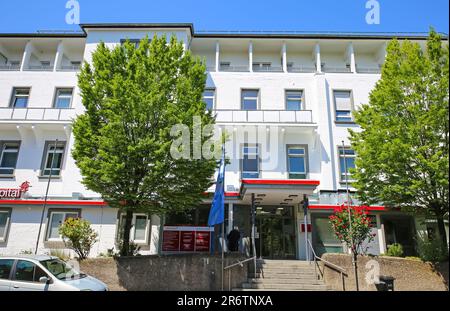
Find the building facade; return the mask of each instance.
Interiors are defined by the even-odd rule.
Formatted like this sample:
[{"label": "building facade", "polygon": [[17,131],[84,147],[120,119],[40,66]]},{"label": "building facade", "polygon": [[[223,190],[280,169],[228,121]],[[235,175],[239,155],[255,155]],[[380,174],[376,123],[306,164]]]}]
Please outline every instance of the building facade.
[{"label": "building facade", "polygon": [[[0,34],[0,255],[34,251],[38,240],[39,253],[66,249],[58,231],[59,224],[69,217],[81,217],[89,221],[100,236],[91,253],[92,257],[103,254],[116,247],[123,216],[115,209],[108,206],[99,195],[81,185],[81,175],[71,155],[74,138],[71,132],[72,121],[83,109],[77,83],[77,75],[83,62],[90,62],[98,43],[103,42],[111,48],[128,40],[136,42],[147,35],[173,35],[183,42],[185,48],[206,61],[207,81],[204,100],[216,115],[217,127],[234,134],[225,147],[232,162],[226,167],[226,231],[237,227],[242,235],[240,251],[251,253],[252,201],[255,211],[256,255],[269,258],[306,259],[306,233],[317,253],[346,251],[332,235],[328,219],[334,208],[347,202],[347,188],[352,196],[350,168],[354,167],[355,152],[350,147],[348,129],[359,130],[353,119],[353,111],[369,100],[369,94],[380,77],[380,71],[386,55],[386,44],[394,37],[411,40],[425,46],[426,36],[409,35],[339,34],[241,34],[195,33],[191,24],[85,24],[80,33]],[[140,253],[208,251],[212,232],[206,227],[211,196],[205,196],[205,204],[185,214],[160,216],[137,213],[133,216],[132,240],[141,247]],[[437,230],[432,220],[411,216],[383,206],[371,206],[369,210],[373,220],[375,240],[368,245],[368,253],[382,254],[392,242],[402,244],[407,254],[415,254],[414,236]],[[306,194],[310,205],[306,218],[301,203]],[[354,198],[350,204],[359,205]],[[52,160],[56,167],[51,169]]]}]

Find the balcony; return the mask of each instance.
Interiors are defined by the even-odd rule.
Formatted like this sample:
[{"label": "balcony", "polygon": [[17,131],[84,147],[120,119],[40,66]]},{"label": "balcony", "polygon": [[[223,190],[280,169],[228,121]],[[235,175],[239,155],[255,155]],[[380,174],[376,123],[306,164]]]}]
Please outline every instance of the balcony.
[{"label": "balcony", "polygon": [[239,66],[225,65],[220,65],[220,71],[225,72],[249,72],[249,67],[247,66],[242,66],[244,65]]},{"label": "balcony", "polygon": [[215,110],[216,116],[216,121],[219,123],[278,123],[301,124],[313,124],[312,115],[312,111],[308,110],[293,111],[279,110],[258,110],[254,111],[234,110]]},{"label": "balcony", "polygon": [[11,63],[7,64],[0,64],[0,71],[19,71],[20,69],[20,63]]},{"label": "balcony", "polygon": [[253,69],[254,72],[283,72],[283,68],[280,66],[265,66],[253,65],[252,69]]},{"label": "balcony", "polygon": [[339,67],[323,66],[322,69],[323,72],[330,73],[351,73],[351,69],[348,67]]},{"label": "balcony", "polygon": [[381,72],[381,68],[373,67],[363,67],[357,66],[356,69],[357,73],[370,74],[380,74]]},{"label": "balcony", "polygon": [[53,71],[53,66],[51,65],[29,65],[27,69],[25,70],[30,71]]},{"label": "balcony", "polygon": [[45,108],[0,108],[0,121],[71,121],[76,116],[75,109],[67,109]]},{"label": "balcony", "polygon": [[301,66],[288,66],[287,69],[288,72],[293,73],[312,73],[316,72],[316,71],[315,67]]}]

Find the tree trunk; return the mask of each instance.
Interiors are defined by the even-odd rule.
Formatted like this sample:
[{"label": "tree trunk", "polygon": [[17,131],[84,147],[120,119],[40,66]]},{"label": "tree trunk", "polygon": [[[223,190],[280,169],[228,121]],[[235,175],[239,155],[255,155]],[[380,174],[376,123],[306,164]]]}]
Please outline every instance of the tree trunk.
[{"label": "tree trunk", "polygon": [[444,247],[445,247],[447,251],[448,253],[448,245],[446,233],[445,229],[444,216],[442,215],[437,215],[437,220],[439,235]]},{"label": "tree trunk", "polygon": [[130,234],[132,222],[133,213],[131,210],[127,210],[125,217],[125,222],[123,236],[122,247],[120,251],[121,256],[130,256],[134,254],[130,254]]}]

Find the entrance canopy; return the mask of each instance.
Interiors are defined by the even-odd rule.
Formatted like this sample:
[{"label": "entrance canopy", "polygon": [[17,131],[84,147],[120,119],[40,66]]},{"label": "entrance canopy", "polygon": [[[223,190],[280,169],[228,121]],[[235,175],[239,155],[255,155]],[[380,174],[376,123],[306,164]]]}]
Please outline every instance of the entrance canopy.
[{"label": "entrance canopy", "polygon": [[247,204],[251,204],[252,193],[255,195],[255,203],[263,205],[288,205],[299,204],[303,199],[303,195],[311,195],[320,183],[319,181],[315,180],[296,180],[298,179],[282,180],[256,179],[243,179],[241,184],[240,195],[242,201]]}]

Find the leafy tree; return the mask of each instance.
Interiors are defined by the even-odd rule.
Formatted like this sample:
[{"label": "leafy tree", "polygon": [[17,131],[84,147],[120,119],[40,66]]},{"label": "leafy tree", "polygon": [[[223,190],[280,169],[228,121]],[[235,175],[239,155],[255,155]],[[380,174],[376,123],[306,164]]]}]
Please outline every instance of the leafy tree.
[{"label": "leafy tree", "polygon": [[[202,99],[206,79],[205,66],[201,61],[195,58],[173,36],[169,41],[165,36],[155,37],[150,42],[147,38],[143,39],[137,48],[129,42],[109,50],[102,42],[92,56],[92,63],[85,63],[79,75],[79,86],[85,112],[76,119],[73,129],[75,140],[73,155],[83,177],[82,182],[90,189],[101,194],[110,206],[120,208],[126,215],[121,255],[130,255],[129,244],[132,214],[137,211],[160,215],[192,208],[200,202],[204,191],[211,185],[217,162],[213,159],[189,157],[171,157],[171,150],[173,143],[171,132],[176,124],[184,124],[192,134],[195,127],[194,116],[200,120],[203,126],[214,125],[215,121]],[[176,150],[189,155],[201,146],[191,138],[187,145],[176,146]],[[211,140],[212,133],[203,133],[204,140]]]},{"label": "leafy tree", "polygon": [[444,223],[444,219],[449,209],[449,101],[449,51],[448,44],[444,46],[440,36],[433,29],[430,33],[425,53],[418,44],[407,41],[401,44],[396,40],[391,41],[387,49],[387,58],[382,70],[381,78],[370,95],[370,103],[363,105],[361,109],[355,113],[356,122],[361,126],[361,131],[350,131],[352,145],[357,154],[354,176],[357,181],[354,185],[363,201],[367,203],[383,203],[389,206],[400,207],[404,210],[436,217],[443,245],[447,245]]},{"label": "leafy tree", "polygon": [[59,232],[62,236],[63,240],[66,245],[75,251],[81,261],[87,258],[93,245],[95,244],[98,235],[91,227],[90,223],[86,220],[79,218],[68,218],[59,228]]}]

